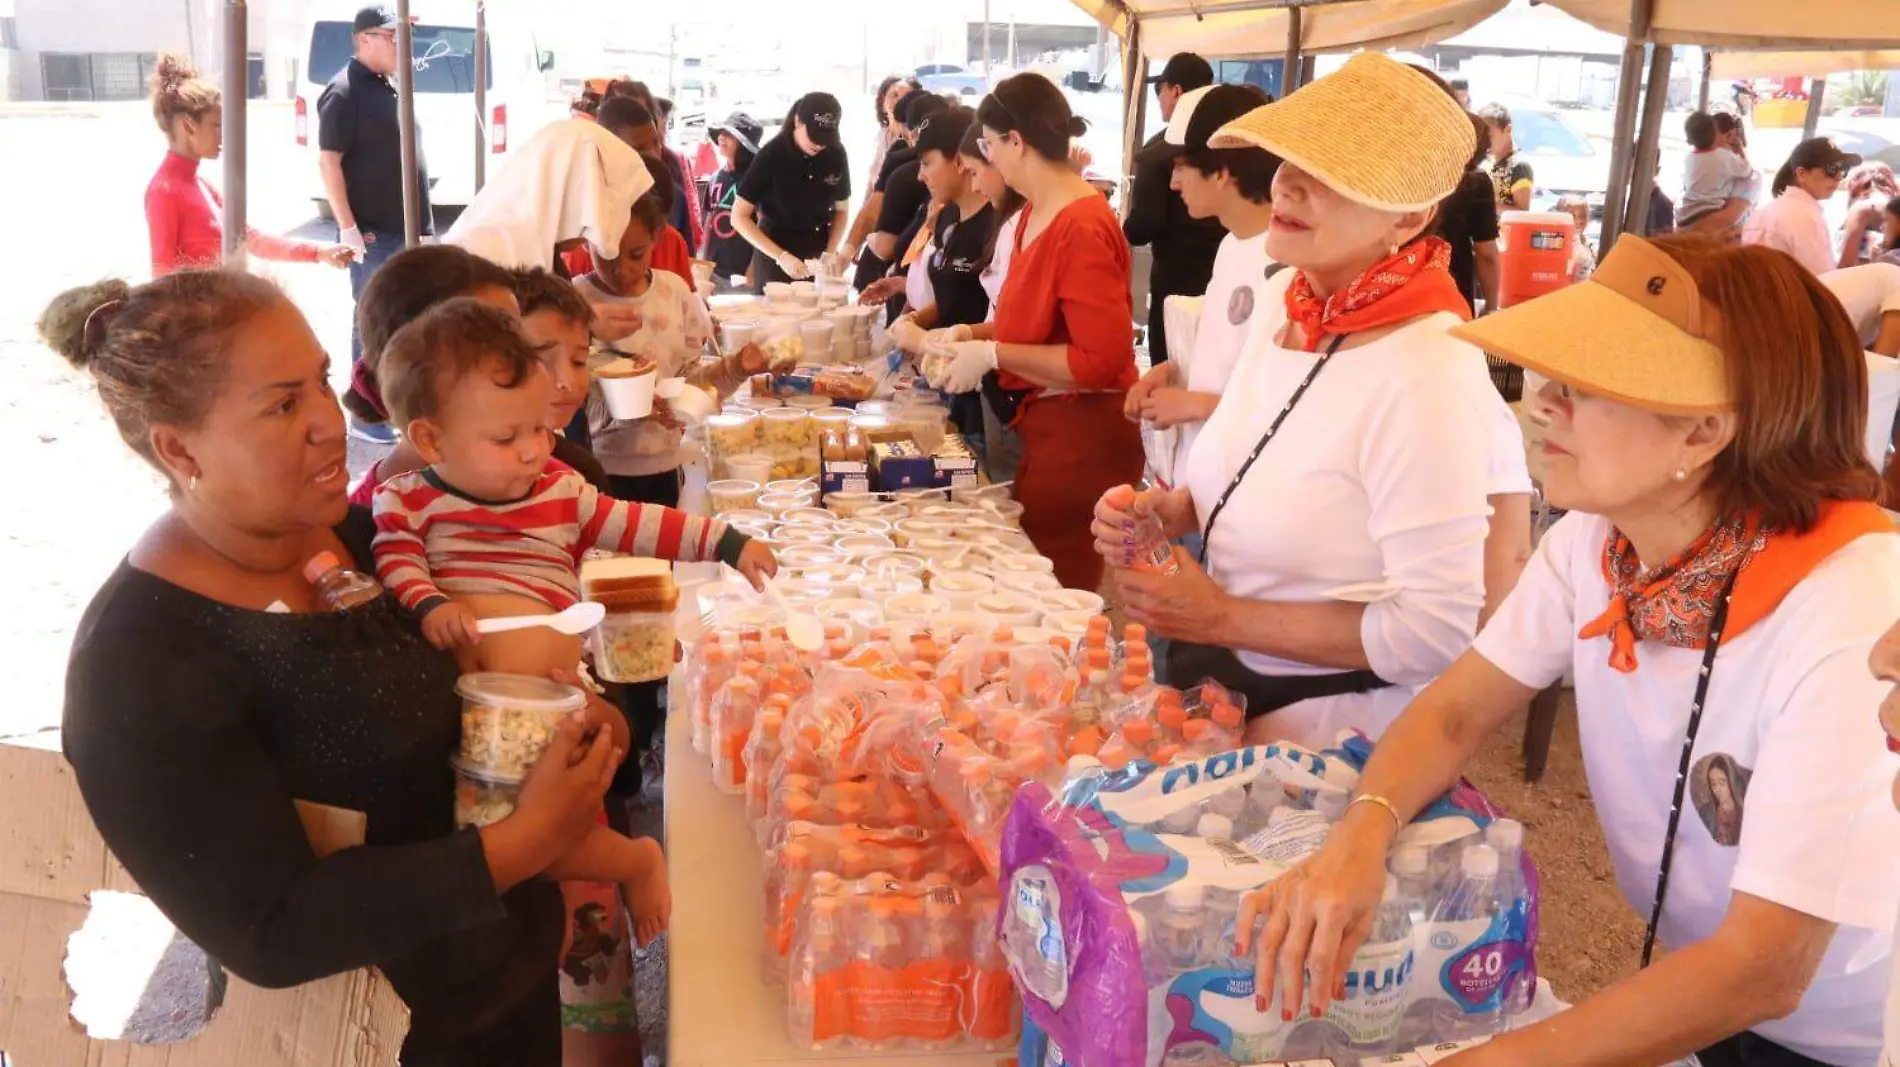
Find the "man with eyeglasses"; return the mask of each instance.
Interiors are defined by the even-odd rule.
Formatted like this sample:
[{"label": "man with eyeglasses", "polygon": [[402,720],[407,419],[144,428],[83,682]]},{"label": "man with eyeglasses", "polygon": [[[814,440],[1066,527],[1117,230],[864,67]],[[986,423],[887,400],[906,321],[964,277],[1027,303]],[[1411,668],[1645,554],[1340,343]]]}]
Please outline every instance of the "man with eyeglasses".
[{"label": "man with eyeglasses", "polygon": [[[339,229],[339,242],[354,249],[357,258],[350,268],[353,299],[358,298],[372,275],[405,245],[398,99],[392,79],[398,68],[397,15],[389,5],[378,4],[359,9],[353,23],[354,57],[331,80],[317,101],[319,162],[325,190]],[[428,181],[419,128],[416,132],[417,180],[420,192],[421,233],[431,242],[434,236]],[[351,421],[350,432],[361,439],[385,445],[396,439],[389,426]],[[360,338],[352,320],[351,363],[361,358]]]},{"label": "man with eyeglasses", "polygon": [[1843,151],[1829,138],[1817,137],[1799,143],[1777,173],[1772,186],[1774,201],[1756,211],[1748,220],[1742,235],[1743,244],[1758,244],[1784,251],[1817,276],[1836,268],[1838,259],[1823,205],[1838,192],[1849,171],[1861,162],[1861,156]]}]

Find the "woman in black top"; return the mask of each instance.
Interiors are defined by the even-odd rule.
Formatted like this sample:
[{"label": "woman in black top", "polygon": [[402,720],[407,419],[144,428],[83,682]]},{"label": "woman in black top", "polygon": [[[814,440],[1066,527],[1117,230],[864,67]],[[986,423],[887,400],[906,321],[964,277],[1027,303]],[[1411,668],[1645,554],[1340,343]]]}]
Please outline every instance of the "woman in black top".
[{"label": "woman in black top", "polygon": [[753,279],[755,291],[762,291],[764,284],[810,277],[804,262],[835,250],[846,236],[847,212],[851,191],[846,154],[841,144],[839,126],[841,111],[836,99],[825,93],[810,93],[797,102],[780,133],[764,145],[740,184],[732,213],[733,229],[754,248]]},{"label": "woman in black top", "polygon": [[[303,317],[270,282],[237,272],[182,272],[134,289],[112,281],[63,294],[40,319],[43,337],[92,376],[124,440],[171,483],[171,504],[95,596],[76,635],[69,665],[62,741],[90,813],[109,847],[178,929],[243,980],[283,988],[368,965],[381,968],[413,1015],[401,1055],[405,1067],[558,1065],[560,1050],[556,965],[563,931],[559,889],[535,877],[593,826],[625,732],[596,701],[591,725],[570,719],[530,775],[514,815],[483,829],[455,830],[450,760],[459,738],[454,659],[429,647],[389,595],[344,613],[325,611],[301,571],[321,551],[360,571],[369,571],[369,516],[347,505],[344,422],[328,382],[328,361]],[[292,798],[366,813],[367,843],[318,859],[309,846]]]}]

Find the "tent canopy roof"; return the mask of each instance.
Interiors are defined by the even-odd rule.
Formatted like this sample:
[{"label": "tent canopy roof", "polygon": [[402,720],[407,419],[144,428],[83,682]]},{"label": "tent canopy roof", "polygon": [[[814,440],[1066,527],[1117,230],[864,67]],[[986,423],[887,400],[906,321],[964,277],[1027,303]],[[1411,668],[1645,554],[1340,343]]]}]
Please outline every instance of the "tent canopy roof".
[{"label": "tent canopy roof", "polygon": [[[1698,45],[1727,50],[1865,50],[1900,47],[1900,25],[1892,0],[1827,0],[1823,2],[1791,3],[1786,0],[1654,0],[1650,41],[1675,45]],[[1542,0],[1604,31],[1620,34],[1629,32],[1630,0]]]},{"label": "tent canopy roof", "polygon": [[1311,0],[1074,0],[1075,4],[1125,41],[1130,22],[1140,22],[1142,53],[1155,59],[1181,52],[1194,52],[1209,58],[1278,55],[1286,49],[1290,6],[1302,7],[1301,45],[1307,53],[1369,49],[1416,49],[1461,33],[1505,7],[1509,0],[1349,0],[1315,3]]}]

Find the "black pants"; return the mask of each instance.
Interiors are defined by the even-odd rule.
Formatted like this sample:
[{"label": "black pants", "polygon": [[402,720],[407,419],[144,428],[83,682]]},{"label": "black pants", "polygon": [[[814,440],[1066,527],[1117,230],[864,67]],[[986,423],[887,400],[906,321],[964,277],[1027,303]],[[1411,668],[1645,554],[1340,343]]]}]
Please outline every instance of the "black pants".
[{"label": "black pants", "polygon": [[510,1015],[478,1033],[452,1039],[432,1037],[414,1028],[405,1038],[399,1057],[403,1067],[560,1067],[562,1056],[561,1004],[555,970],[556,959],[549,958],[547,980]]},{"label": "black pants", "polygon": [[[633,749],[626,757],[617,771],[608,795],[625,800],[638,794],[644,784],[640,756],[651,750],[665,723],[664,680],[621,685],[619,703],[632,733]],[[674,470],[651,475],[634,476],[608,475],[610,494],[616,499],[677,507],[680,499],[679,471]],[[609,804],[610,816],[624,806]]]},{"label": "black pants", "polygon": [[1702,1067],[1833,1067],[1795,1052],[1752,1032],[1746,1031],[1696,1053]]},{"label": "black pants", "polygon": [[1165,299],[1172,293],[1155,288],[1150,293],[1146,332],[1148,352],[1151,364],[1159,364],[1169,360],[1165,320]]}]

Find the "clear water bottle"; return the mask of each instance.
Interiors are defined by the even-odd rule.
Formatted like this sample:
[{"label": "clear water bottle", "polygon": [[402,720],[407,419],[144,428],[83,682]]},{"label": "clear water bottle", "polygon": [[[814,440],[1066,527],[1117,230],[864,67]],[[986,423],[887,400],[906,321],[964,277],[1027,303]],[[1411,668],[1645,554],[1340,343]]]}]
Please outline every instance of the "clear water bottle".
[{"label": "clear water bottle", "polygon": [[1430,850],[1423,845],[1409,844],[1395,849],[1391,861],[1391,874],[1397,879],[1399,894],[1408,902],[1414,924],[1425,921],[1436,897]]},{"label": "clear water bottle", "polygon": [[382,587],[372,577],[343,567],[334,553],[323,551],[314,556],[304,565],[303,576],[313,586],[317,603],[325,610],[337,612],[348,611],[377,600],[383,593]]},{"label": "clear water bottle", "polygon": [[813,899],[805,938],[794,953],[789,982],[788,1026],[794,1046],[819,1051],[837,1046],[843,1040],[837,1035],[820,1035],[816,1030],[820,978],[844,966],[849,960],[842,899],[833,895]]},{"label": "clear water bottle", "polygon": [[1356,1058],[1395,1052],[1410,997],[1414,963],[1412,904],[1403,896],[1398,879],[1388,874],[1382,901],[1369,935],[1351,961],[1345,980],[1345,998],[1336,1003],[1329,1017],[1338,1028],[1344,1045]]},{"label": "clear water bottle", "polygon": [[1203,958],[1205,895],[1202,886],[1176,884],[1165,891],[1163,905],[1153,931],[1153,938],[1159,961],[1170,974],[1179,974],[1194,970],[1201,965]]},{"label": "clear water bottle", "polygon": [[[1433,910],[1430,921],[1436,924],[1466,924],[1494,919],[1499,907],[1498,881],[1499,853],[1485,843],[1465,847],[1460,864],[1461,876],[1458,882]],[[1454,1041],[1493,1034],[1502,1029],[1502,1010],[1465,1011],[1456,1001],[1448,999],[1436,1003],[1438,1014],[1436,1033],[1441,1041]]]},{"label": "clear water bottle", "polygon": [[[1525,831],[1523,824],[1512,819],[1497,819],[1485,832],[1485,843],[1498,852],[1499,864],[1497,890],[1501,908],[1517,909],[1528,917],[1530,903],[1529,887],[1523,872],[1523,846]],[[1528,974],[1522,972],[1513,977],[1507,989],[1504,1003],[1507,1026],[1515,1025],[1516,1018],[1528,1011],[1535,996],[1535,985]]]},{"label": "clear water bottle", "polygon": [[1187,835],[1192,834],[1200,816],[1198,808],[1188,807],[1171,813],[1156,824],[1155,832],[1179,835]]},{"label": "clear water bottle", "polygon": [[1231,836],[1231,824],[1240,820],[1246,812],[1248,799],[1243,787],[1236,785],[1217,794],[1204,803],[1205,812],[1223,817],[1231,822],[1229,834],[1220,836]]},{"label": "clear water bottle", "polygon": [[1269,825],[1273,812],[1286,801],[1285,789],[1277,780],[1268,775],[1263,775],[1249,787],[1245,812],[1241,821],[1249,835]]},{"label": "clear water bottle", "polygon": [[1059,803],[1069,807],[1084,805],[1094,799],[1106,774],[1102,761],[1094,756],[1086,754],[1076,754],[1069,759],[1065,773],[1065,779],[1060,792]]}]

